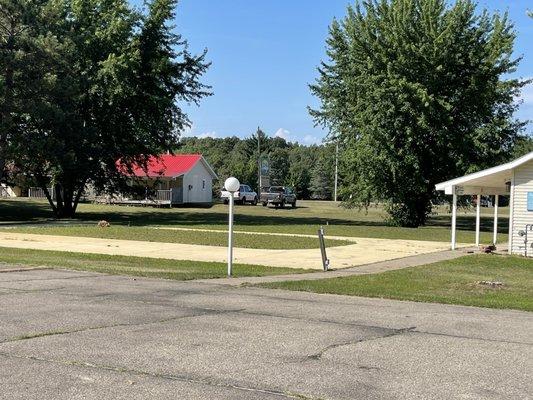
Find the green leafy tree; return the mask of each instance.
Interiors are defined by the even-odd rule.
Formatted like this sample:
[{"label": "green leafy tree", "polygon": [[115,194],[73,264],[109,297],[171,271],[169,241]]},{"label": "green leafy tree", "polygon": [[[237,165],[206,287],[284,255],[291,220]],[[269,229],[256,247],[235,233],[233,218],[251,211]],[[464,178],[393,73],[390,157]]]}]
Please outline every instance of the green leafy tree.
[{"label": "green leafy tree", "polygon": [[334,164],[335,150],[334,145],[328,143],[328,145],[321,147],[319,151],[318,156],[312,169],[310,185],[309,189],[311,198],[321,200],[331,200],[333,196],[334,184]]},{"label": "green leafy tree", "polygon": [[[290,163],[289,160],[289,150],[286,148],[280,146],[276,146],[270,153],[270,179],[271,185],[286,185],[287,181]],[[281,138],[277,138],[275,139],[278,143]]]},{"label": "green leafy tree", "polygon": [[533,152],[533,137],[529,136],[522,136],[517,139],[517,140],[513,149],[512,156],[511,158],[514,159],[518,158],[531,152]]},{"label": "green leafy tree", "polygon": [[[205,61],[205,52],[196,56],[187,51],[187,42],[174,32],[170,22],[174,17],[175,0],[153,0],[149,2],[145,13],[136,12],[126,0],[71,0],[31,1],[25,3],[37,14],[46,16],[33,21],[31,27],[37,37],[47,38],[39,47],[48,54],[49,61],[45,74],[46,113],[29,113],[18,126],[19,136],[16,142],[17,163],[22,170],[31,175],[45,191],[52,207],[58,217],[72,217],[86,185],[92,185],[96,191],[114,192],[127,186],[128,181],[123,172],[131,172],[133,165],[146,166],[148,158],[175,147],[181,131],[191,123],[180,107],[181,102],[196,103],[203,97],[209,95],[208,89],[198,80],[209,66]],[[15,71],[21,80],[26,73],[38,76],[43,74],[41,65],[36,64]],[[47,188],[50,182],[55,192],[55,203]],[[31,101],[31,97],[21,95],[21,101]],[[122,167],[120,172],[116,164],[120,158]]]},{"label": "green leafy tree", "polygon": [[290,150],[289,157],[289,169],[287,175],[287,184],[293,187],[298,197],[302,199],[310,198],[311,192],[310,193],[311,172],[315,164],[316,154],[318,151],[318,146],[312,146],[308,147],[304,146],[295,146]]},{"label": "green leafy tree", "polygon": [[348,205],[366,206],[373,200],[385,201],[392,223],[412,227],[424,224],[436,197],[434,186],[438,182],[492,165],[508,157],[523,123],[512,119],[517,106],[514,99],[526,82],[509,77],[520,61],[512,58],[515,33],[506,15],[490,15],[485,11],[477,11],[473,0],[459,0],[449,6],[445,0],[370,0],[348,7],[346,18],[332,23],[327,40],[328,61],[320,65],[318,81],[311,86],[311,92],[321,100],[321,107],[310,112],[317,123],[327,126],[342,144],[341,196]]}]

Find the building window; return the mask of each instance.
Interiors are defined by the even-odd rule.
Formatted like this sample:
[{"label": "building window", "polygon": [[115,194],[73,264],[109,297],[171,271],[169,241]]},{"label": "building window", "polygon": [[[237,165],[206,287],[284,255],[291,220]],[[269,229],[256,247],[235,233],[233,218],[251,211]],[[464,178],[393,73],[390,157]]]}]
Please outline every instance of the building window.
[{"label": "building window", "polygon": [[206,190],[206,180],[202,180],[202,190]]}]

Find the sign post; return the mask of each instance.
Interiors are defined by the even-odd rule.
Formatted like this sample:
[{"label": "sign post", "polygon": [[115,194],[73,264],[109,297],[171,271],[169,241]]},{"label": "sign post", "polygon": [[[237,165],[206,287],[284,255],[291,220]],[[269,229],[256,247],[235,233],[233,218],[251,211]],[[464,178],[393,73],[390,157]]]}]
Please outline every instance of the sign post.
[{"label": "sign post", "polygon": [[324,230],[322,225],[318,231],[319,240],[321,253],[323,266],[324,271],[328,271],[328,266],[329,268],[330,261],[327,257],[325,244],[324,235]]},{"label": "sign post", "polygon": [[263,187],[267,187],[270,186],[270,178],[269,180],[270,172],[270,168],[268,156],[263,154],[264,155],[260,155],[260,159],[259,180],[259,186],[258,190],[259,194],[261,192]]}]

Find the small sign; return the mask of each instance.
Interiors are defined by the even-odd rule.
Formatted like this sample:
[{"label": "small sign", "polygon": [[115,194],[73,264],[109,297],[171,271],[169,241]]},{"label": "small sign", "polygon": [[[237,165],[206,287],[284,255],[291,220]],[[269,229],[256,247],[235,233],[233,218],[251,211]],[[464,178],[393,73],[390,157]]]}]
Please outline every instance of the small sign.
[{"label": "small sign", "polygon": [[261,175],[267,176],[268,175],[269,175],[270,170],[268,157],[267,159],[266,156],[262,156],[261,163],[260,161],[261,169]]},{"label": "small sign", "polygon": [[458,195],[463,195],[464,191],[464,187],[462,186],[455,186],[455,194]]},{"label": "small sign", "polygon": [[533,192],[528,192],[527,195],[527,210],[529,211],[533,211]]},{"label": "small sign", "polygon": [[266,188],[270,186],[270,180],[268,176],[262,176],[261,179],[261,184],[262,188],[260,190],[263,188]]}]

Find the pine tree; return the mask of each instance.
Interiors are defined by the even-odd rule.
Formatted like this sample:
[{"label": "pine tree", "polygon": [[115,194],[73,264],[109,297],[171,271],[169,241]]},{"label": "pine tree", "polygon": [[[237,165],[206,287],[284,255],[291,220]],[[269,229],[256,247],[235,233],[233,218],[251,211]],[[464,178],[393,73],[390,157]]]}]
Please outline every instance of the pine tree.
[{"label": "pine tree", "polygon": [[326,200],[331,200],[332,198],[334,181],[333,159],[331,149],[332,151],[332,145],[321,147],[318,157],[312,170],[309,190],[311,194],[311,199]]}]

